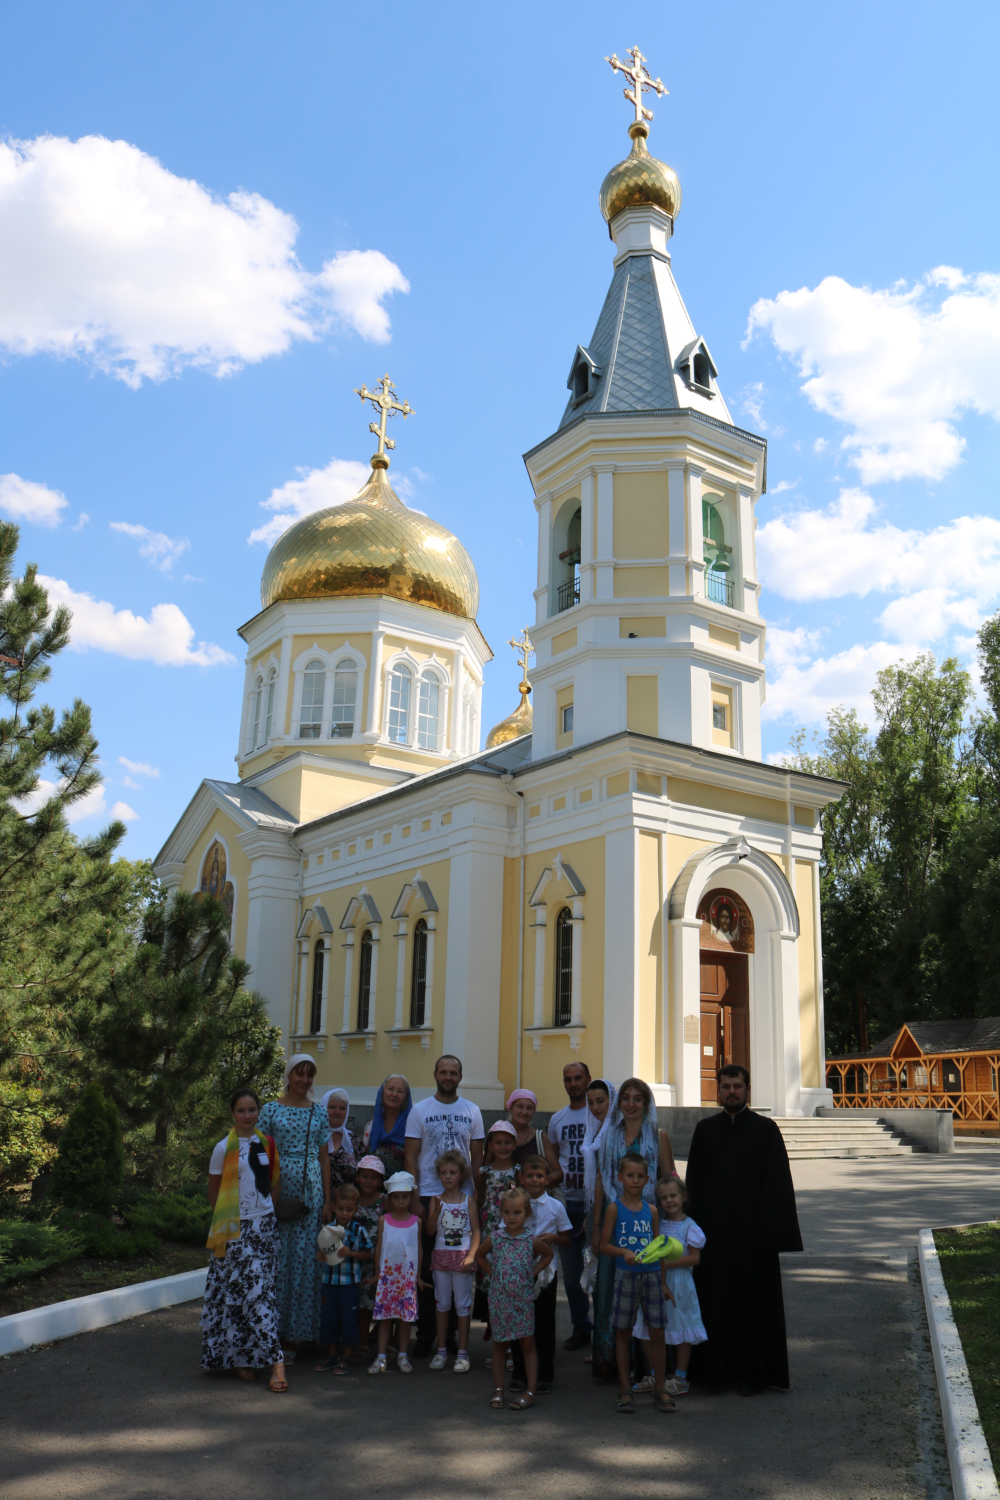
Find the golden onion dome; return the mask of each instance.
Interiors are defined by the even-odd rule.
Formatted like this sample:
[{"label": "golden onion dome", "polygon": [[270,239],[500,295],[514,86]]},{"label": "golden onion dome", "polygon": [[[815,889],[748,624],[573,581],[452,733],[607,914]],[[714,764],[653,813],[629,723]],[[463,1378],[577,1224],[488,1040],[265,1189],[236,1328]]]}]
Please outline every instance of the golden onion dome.
[{"label": "golden onion dome", "polygon": [[478,578],[471,559],[459,540],[442,525],[409,509],[398,497],[387,480],[388,457],[378,454],[371,459],[373,472],[369,481],[351,501],[315,512],[294,523],[275,543],[267,558],[261,580],[262,608],[280,600],[388,596],[475,620],[479,601]]},{"label": "golden onion dome", "polygon": [[611,169],[605,178],[600,191],[600,206],[603,217],[609,224],[625,208],[650,204],[675,219],[681,208],[681,190],[678,178],[670,167],[650,155],[644,143],[650,131],[644,121],[635,121],[629,127],[629,134],[633,141],[632,151],[627,158]]},{"label": "golden onion dome", "polygon": [[484,745],[487,750],[493,749],[532,732],[532,710],[529,700],[531,685],[525,681],[518,685],[522,697],[518,708],[510,715],[491,730]]}]

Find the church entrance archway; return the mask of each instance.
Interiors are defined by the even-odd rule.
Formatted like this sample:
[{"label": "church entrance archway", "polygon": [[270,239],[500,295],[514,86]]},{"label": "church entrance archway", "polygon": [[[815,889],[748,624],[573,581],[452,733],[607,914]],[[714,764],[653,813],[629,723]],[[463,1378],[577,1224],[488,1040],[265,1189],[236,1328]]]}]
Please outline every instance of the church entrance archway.
[{"label": "church entrance archway", "polygon": [[701,1088],[701,1103],[714,1104],[717,1099],[717,1072],[720,1067],[734,1063],[750,1069],[749,955],[754,951],[754,925],[749,906],[737,892],[727,888],[716,888],[705,892],[698,903],[699,933]]}]

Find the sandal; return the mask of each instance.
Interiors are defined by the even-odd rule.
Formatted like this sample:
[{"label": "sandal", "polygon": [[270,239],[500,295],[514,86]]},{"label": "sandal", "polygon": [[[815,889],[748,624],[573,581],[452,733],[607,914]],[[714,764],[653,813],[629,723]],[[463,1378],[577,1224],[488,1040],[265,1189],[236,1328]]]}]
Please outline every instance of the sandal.
[{"label": "sandal", "polygon": [[509,1381],[507,1388],[511,1393],[518,1393],[524,1391],[526,1387],[526,1382],[515,1378]]},{"label": "sandal", "polygon": [[532,1392],[526,1391],[523,1395],[507,1403],[510,1410],[521,1411],[529,1409],[534,1406],[535,1402],[534,1396]]},{"label": "sandal", "polygon": [[626,1414],[635,1414],[635,1406],[631,1396],[623,1393],[619,1395],[616,1408],[619,1413]]},{"label": "sandal", "polygon": [[504,1391],[502,1387],[495,1388],[489,1403],[492,1409],[502,1410],[504,1407]]},{"label": "sandal", "polygon": [[314,1367],[314,1371],[323,1373],[335,1370],[338,1361],[330,1357],[326,1357],[317,1362]]},{"label": "sandal", "polygon": [[676,1404],[670,1397],[665,1390],[656,1392],[656,1403],[659,1411],[663,1413],[669,1413],[676,1411]]},{"label": "sandal", "polygon": [[336,1376],[346,1376],[353,1373],[353,1366],[351,1360],[341,1357],[333,1366],[332,1373]]},{"label": "sandal", "polygon": [[254,1370],[248,1367],[237,1367],[234,1372],[239,1379],[248,1382],[256,1380],[256,1374]]},{"label": "sandal", "polygon": [[634,1394],[642,1394],[655,1392],[655,1383],[654,1378],[650,1375],[648,1375],[633,1383],[632,1390]]},{"label": "sandal", "polygon": [[269,1390],[276,1393],[287,1392],[289,1388],[288,1383],[284,1376],[272,1373],[269,1383]]}]

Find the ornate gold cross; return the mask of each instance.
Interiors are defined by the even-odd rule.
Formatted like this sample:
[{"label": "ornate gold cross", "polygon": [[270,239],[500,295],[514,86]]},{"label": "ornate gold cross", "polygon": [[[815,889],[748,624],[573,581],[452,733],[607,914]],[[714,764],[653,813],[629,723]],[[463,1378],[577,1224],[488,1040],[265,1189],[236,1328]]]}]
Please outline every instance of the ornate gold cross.
[{"label": "ornate gold cross", "polygon": [[507,643],[516,651],[518,664],[522,667],[522,685],[528,683],[528,666],[529,658],[535,654],[528,635],[527,627],[523,627],[521,638],[513,638]]},{"label": "ornate gold cross", "polygon": [[363,401],[371,401],[374,407],[381,412],[379,423],[370,423],[369,430],[379,438],[378,455],[384,456],[385,448],[394,449],[395,443],[385,435],[388,418],[400,413],[404,418],[415,413],[406,400],[400,403],[393,398],[394,386],[387,372],[375,390],[371,391],[364,385],[355,391]]},{"label": "ornate gold cross", "polygon": [[659,97],[669,92],[658,77],[654,80],[642,65],[647,61],[636,46],[626,51],[632,61],[630,66],[618,59],[616,54],[605,58],[616,72],[621,71],[632,82],[632,89],[626,88],[623,92],[626,99],[635,106],[635,118],[637,122],[653,120],[653,112],[642,105],[642,93],[655,92]]}]

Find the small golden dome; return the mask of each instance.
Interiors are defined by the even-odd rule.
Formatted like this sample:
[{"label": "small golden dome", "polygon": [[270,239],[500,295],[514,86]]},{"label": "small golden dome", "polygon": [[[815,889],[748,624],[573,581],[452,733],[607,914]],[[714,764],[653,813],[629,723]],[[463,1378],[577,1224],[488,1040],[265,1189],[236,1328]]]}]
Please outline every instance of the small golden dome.
[{"label": "small golden dome", "polygon": [[530,733],[532,729],[532,710],[529,698],[531,688],[529,683],[523,681],[518,687],[522,695],[521,702],[516,710],[492,729],[486,740],[485,749],[490,750]]},{"label": "small golden dome", "polygon": [[261,597],[263,609],[279,600],[389,596],[472,619],[477,616],[479,597],[478,578],[471,559],[459,540],[440,524],[405,507],[387,480],[388,458],[376,454],[371,479],[351,501],[315,512],[294,523],[271,548],[262,574]]},{"label": "small golden dome", "polygon": [[644,121],[636,121],[629,126],[629,133],[634,143],[630,155],[608,172],[600,191],[600,206],[602,214],[608,224],[625,208],[651,204],[675,219],[681,208],[681,190],[679,180],[671,168],[650,155],[645,144],[649,131]]}]

